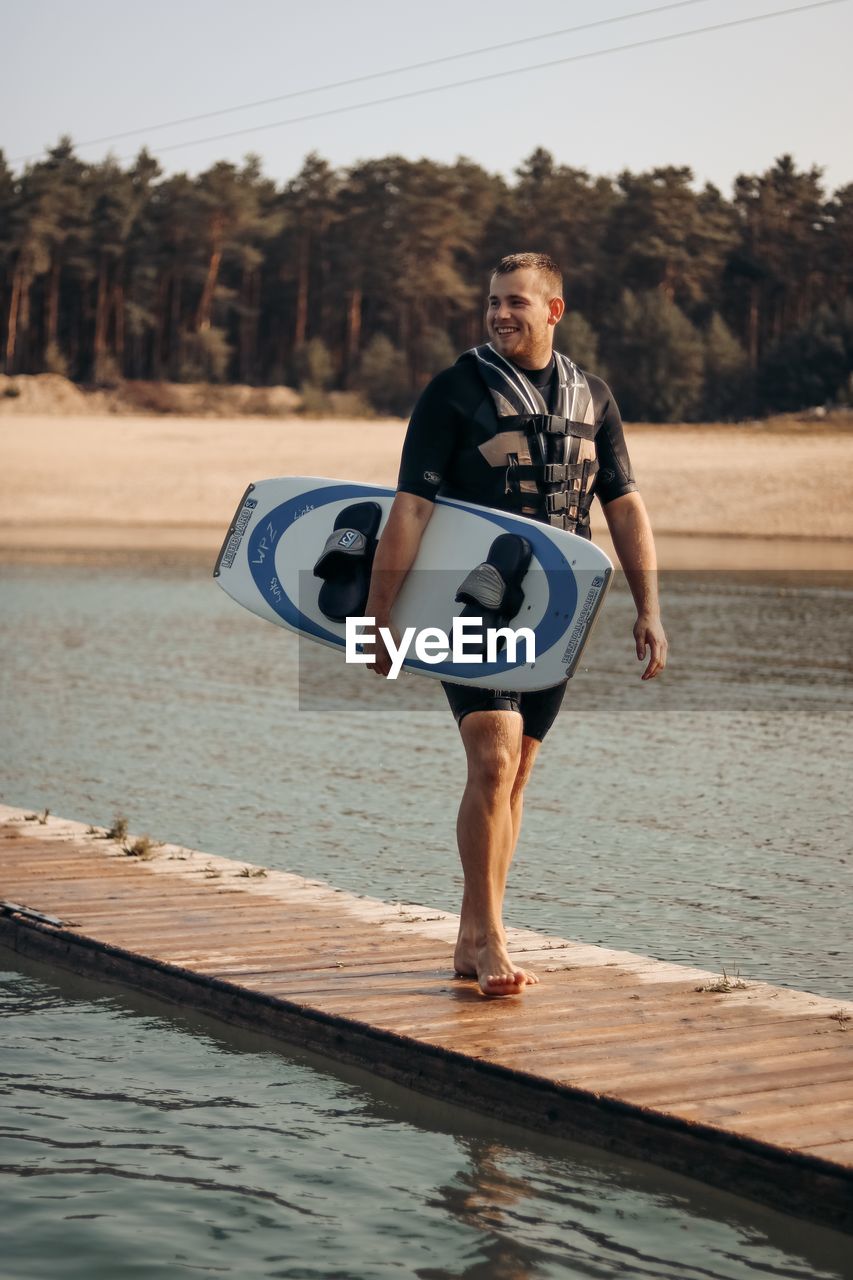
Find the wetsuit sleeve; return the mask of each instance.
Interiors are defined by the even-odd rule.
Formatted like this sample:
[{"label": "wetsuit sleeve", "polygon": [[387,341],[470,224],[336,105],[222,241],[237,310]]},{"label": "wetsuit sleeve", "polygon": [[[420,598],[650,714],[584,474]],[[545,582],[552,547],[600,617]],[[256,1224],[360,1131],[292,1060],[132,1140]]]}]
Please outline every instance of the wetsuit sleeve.
[{"label": "wetsuit sleeve", "polygon": [[403,446],[397,487],[399,491],[410,493],[434,502],[444,477],[456,444],[456,416],[447,394],[448,370],[437,376],[424,390],[414,408]]},{"label": "wetsuit sleeve", "polygon": [[599,468],[594,491],[604,506],[617,498],[638,490],[629,457],[620,413],[614,397],[606,384],[596,379],[605,398],[603,416],[595,438],[596,451]]}]

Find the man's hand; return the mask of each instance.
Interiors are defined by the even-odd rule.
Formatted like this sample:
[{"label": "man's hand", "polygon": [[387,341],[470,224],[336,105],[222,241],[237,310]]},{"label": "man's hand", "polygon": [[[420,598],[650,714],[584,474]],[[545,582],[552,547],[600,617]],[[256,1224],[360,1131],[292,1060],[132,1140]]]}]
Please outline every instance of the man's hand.
[{"label": "man's hand", "polygon": [[652,679],[665,668],[668,649],[668,643],[659,614],[640,613],[633,628],[638,660],[643,661],[648,650],[650,655],[648,664],[641,677],[643,681]]},{"label": "man's hand", "polygon": [[606,504],[603,508],[616,553],[628,581],[638,613],[633,632],[638,660],[642,661],[649,652],[649,662],[641,677],[645,681],[652,679],[665,668],[668,646],[659,611],[656,555],[651,527],[644,503],[638,492],[630,492]]},{"label": "man's hand", "polygon": [[408,572],[416,557],[424,531],[435,509],[434,503],[406,492],[397,492],[375,554],[368,597],[363,612],[365,617],[373,617],[375,629],[374,657],[366,666],[376,674],[388,678],[392,665],[392,658],[379,633],[380,626],[390,629],[395,646],[399,647],[400,637],[390,622],[391,611]]},{"label": "man's hand", "polygon": [[392,665],[392,659],[380,631],[380,626],[390,629],[396,646],[399,646],[400,640],[399,634],[391,625],[389,620],[376,618],[375,625],[374,658],[367,666],[369,670],[382,677],[387,678]]}]

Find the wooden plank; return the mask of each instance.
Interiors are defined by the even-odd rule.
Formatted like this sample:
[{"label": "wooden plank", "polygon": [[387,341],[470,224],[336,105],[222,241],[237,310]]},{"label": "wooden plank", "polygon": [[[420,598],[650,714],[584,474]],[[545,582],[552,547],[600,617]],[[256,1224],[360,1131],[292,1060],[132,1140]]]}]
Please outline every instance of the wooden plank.
[{"label": "wooden plank", "polygon": [[[704,1035],[700,1016],[686,1026],[680,1018],[650,1019],[646,1022],[623,1020],[598,1022],[594,1008],[585,1016],[573,1005],[577,1017],[570,1023],[563,1019],[542,1020],[534,1015],[536,995],[530,997],[531,1013],[522,1015],[536,1024],[536,1055],[541,1064],[557,1071],[561,1063],[605,1057],[614,1048],[650,1057],[671,1056],[674,1046],[685,1045],[687,1055],[694,1060],[700,1055],[712,1058],[733,1046],[738,1053],[751,1035],[762,1034],[767,1042],[808,1043],[808,1037],[823,1034],[812,1020],[775,1021],[758,1025],[754,1022],[712,1027]],[[454,1007],[449,1017],[445,1002],[427,1019],[421,1009],[413,1006],[408,1019],[397,1003],[387,1007],[376,992],[364,992],[363,999],[375,1019],[398,1014],[394,1028],[401,1034],[431,1035],[437,1038],[453,1033],[466,1019],[475,1026],[484,1019],[483,1004],[475,988],[467,984],[454,992]],[[324,980],[322,987],[324,1006],[334,1012],[345,1012],[351,997],[342,981],[334,983]],[[305,987],[304,983],[286,981],[279,977],[272,988],[283,996]],[[501,1017],[508,1018],[514,1032],[518,1025],[513,1014],[488,1014],[489,1025],[495,1026]],[[530,1052],[530,1044],[517,1041],[512,1047],[526,1060]]]},{"label": "wooden plank", "polygon": [[258,878],[239,875],[246,864],[164,845],[149,860],[134,859],[75,824],[52,818],[44,824],[23,823],[22,812],[0,807],[0,896],[77,923],[59,930],[15,917],[0,918],[0,938],[25,952],[128,982],[245,1025],[260,1027],[420,1088],[523,1124],[657,1162],[797,1213],[853,1227],[853,1036],[844,1033],[853,1004],[757,983],[724,995],[706,991],[715,974],[514,929],[510,949],[539,971],[543,981],[520,1000],[487,1001],[473,982],[454,978],[450,966],[458,920],[447,912],[353,897],[333,887],[273,870]]},{"label": "wooden plank", "polygon": [[814,1156],[823,1158],[834,1163],[853,1162],[853,1141],[843,1140],[832,1143],[824,1143],[816,1145],[804,1144],[803,1150]]},{"label": "wooden plank", "polygon": [[822,1115],[831,1116],[833,1125],[847,1117],[853,1126],[853,1099],[848,1081],[829,1083],[819,1089],[808,1084],[801,1084],[789,1087],[783,1085],[770,1090],[756,1091],[748,1094],[734,1093],[701,1100],[687,1100],[679,1105],[679,1113],[690,1118],[748,1116],[750,1121],[764,1128],[774,1121],[814,1124]]},{"label": "wooden plank", "polygon": [[673,1065],[664,1080],[657,1069],[632,1073],[626,1059],[591,1071],[570,1070],[568,1077],[573,1084],[605,1087],[617,1085],[629,1091],[633,1102],[643,1105],[665,1106],[701,1099],[707,1100],[738,1091],[742,1096],[766,1088],[772,1089],[798,1083],[846,1081],[853,1096],[853,1072],[847,1055],[836,1054],[831,1050],[806,1051],[767,1058],[759,1052],[753,1060],[740,1057],[725,1063]]}]

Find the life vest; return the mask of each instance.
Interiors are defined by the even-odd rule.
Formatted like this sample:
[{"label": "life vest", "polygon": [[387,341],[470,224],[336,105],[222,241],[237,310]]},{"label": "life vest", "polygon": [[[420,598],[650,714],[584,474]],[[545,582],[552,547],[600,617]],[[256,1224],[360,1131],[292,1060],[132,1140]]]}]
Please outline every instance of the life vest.
[{"label": "life vest", "polygon": [[497,433],[478,448],[490,466],[505,468],[505,506],[524,515],[546,520],[552,525],[589,537],[589,513],[598,466],[595,445],[595,413],[592,395],[585,375],[568,357],[554,352],[558,377],[552,405],[547,405],[542,394],[519,368],[501,356],[489,343],[464,353],[475,362],[476,370],[490,393],[498,424]]}]

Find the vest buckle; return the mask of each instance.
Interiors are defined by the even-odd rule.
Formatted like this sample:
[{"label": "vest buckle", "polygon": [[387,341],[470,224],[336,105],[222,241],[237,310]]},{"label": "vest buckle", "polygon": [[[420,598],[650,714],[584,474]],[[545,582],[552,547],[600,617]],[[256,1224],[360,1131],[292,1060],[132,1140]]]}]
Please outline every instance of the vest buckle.
[{"label": "vest buckle", "polygon": [[577,502],[577,495],[563,491],[557,493],[545,495],[545,501],[546,511],[550,514],[558,513],[567,510]]}]

